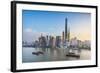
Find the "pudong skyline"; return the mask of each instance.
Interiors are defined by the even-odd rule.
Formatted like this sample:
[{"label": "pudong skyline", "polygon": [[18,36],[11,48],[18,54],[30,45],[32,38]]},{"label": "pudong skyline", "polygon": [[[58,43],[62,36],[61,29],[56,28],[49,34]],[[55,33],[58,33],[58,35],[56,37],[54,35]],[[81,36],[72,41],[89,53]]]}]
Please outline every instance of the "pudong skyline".
[{"label": "pudong skyline", "polygon": [[[39,37],[41,34],[41,32],[44,36],[49,35],[56,36],[60,35],[61,37],[63,30],[64,32],[65,26],[65,21],[66,23],[65,18],[69,19],[68,20],[68,26],[67,26],[70,32],[70,38],[76,37],[81,40],[83,41],[86,40],[90,40],[91,38],[91,27],[90,25],[91,19],[90,19],[91,17],[89,13],[83,13],[69,12],[63,13],[65,12],[57,12],[41,11],[25,10],[23,10],[23,36],[27,35],[27,32],[30,36],[29,35],[30,39],[32,36],[35,40],[36,38],[34,38],[34,34],[37,37]],[[23,41],[25,38],[25,40],[29,37],[23,37]],[[42,17],[43,15],[43,19]],[[84,29],[86,30],[83,30]]]},{"label": "pudong skyline", "polygon": [[91,24],[91,14],[87,13],[71,12],[63,12],[47,11],[43,11],[27,10],[23,10],[22,13],[22,23],[23,27],[22,38],[22,61],[23,63],[34,62],[54,61],[77,60],[84,60],[91,59]]}]

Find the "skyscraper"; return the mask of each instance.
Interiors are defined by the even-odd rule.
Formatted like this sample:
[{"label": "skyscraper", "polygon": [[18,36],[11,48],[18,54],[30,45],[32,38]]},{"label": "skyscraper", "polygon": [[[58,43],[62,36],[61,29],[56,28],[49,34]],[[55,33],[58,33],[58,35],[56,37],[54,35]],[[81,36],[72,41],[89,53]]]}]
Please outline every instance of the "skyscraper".
[{"label": "skyscraper", "polygon": [[65,18],[65,40],[67,40],[67,18]]},{"label": "skyscraper", "polygon": [[39,38],[39,46],[42,48],[46,48],[46,37],[42,36]]},{"label": "skyscraper", "polygon": [[49,44],[50,48],[54,48],[55,47],[55,43],[54,38],[53,36],[50,36]]},{"label": "skyscraper", "polygon": [[68,42],[70,39],[70,27],[68,30],[67,37]]},{"label": "skyscraper", "polygon": [[65,40],[68,40],[69,42],[70,38],[70,27],[68,30],[68,22],[66,21],[68,21],[66,17],[65,20]]},{"label": "skyscraper", "polygon": [[62,33],[62,41],[63,43],[65,38],[64,37],[64,30]]},{"label": "skyscraper", "polygon": [[62,46],[64,46],[65,38],[65,34],[63,30],[62,35]]},{"label": "skyscraper", "polygon": [[59,47],[60,49],[61,45],[61,36],[56,36],[56,47]]}]

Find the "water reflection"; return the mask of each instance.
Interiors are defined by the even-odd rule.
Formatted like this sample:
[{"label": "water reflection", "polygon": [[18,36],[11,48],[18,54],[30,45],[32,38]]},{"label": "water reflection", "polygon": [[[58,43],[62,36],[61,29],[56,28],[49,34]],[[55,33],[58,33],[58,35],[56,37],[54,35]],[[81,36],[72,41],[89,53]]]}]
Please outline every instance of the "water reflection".
[{"label": "water reflection", "polygon": [[[59,61],[72,60],[81,60],[90,59],[91,57],[91,56],[90,52],[91,54],[90,50],[82,50],[80,54],[80,58],[71,57],[67,57],[66,54],[66,49],[59,48],[53,49],[47,48],[43,49],[45,48],[40,49],[42,48],[35,48],[27,47],[23,47],[22,54],[22,62],[24,63],[33,62],[37,62],[50,61]],[[32,54],[32,52],[36,52],[39,51],[43,52],[43,54],[36,55]]]}]

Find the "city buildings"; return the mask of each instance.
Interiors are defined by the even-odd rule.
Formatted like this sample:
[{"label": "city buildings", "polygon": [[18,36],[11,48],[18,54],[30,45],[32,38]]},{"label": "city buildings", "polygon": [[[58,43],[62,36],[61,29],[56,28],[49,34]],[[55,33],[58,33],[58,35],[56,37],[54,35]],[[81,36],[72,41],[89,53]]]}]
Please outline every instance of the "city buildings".
[{"label": "city buildings", "polygon": [[56,47],[59,48],[61,47],[61,36],[56,36]]},{"label": "city buildings", "polygon": [[24,41],[23,42],[23,46],[29,46],[43,48],[53,48],[51,49],[58,48],[66,48],[70,47],[70,48],[74,47],[83,48],[88,48],[86,47],[90,48],[90,44],[91,46],[90,41],[85,40],[87,41],[82,41],[78,39],[76,38],[78,37],[70,38],[70,27],[68,25],[68,20],[69,19],[65,18],[65,27],[64,32],[63,30],[61,36],[60,34],[54,37],[55,36],[49,35],[45,35],[45,36],[41,34],[41,36],[39,36],[39,38],[30,44],[28,42]]}]

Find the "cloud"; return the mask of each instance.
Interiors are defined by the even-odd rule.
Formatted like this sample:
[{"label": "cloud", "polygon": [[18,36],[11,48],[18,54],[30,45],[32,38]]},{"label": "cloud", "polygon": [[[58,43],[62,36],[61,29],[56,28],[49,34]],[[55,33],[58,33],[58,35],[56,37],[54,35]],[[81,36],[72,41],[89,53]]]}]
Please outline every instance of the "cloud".
[{"label": "cloud", "polygon": [[40,35],[40,34],[35,31],[34,31],[30,28],[26,28],[28,29],[23,30],[23,41],[32,42],[36,40],[37,40]]},{"label": "cloud", "polygon": [[41,33],[44,37],[45,36],[48,34],[44,32],[39,32],[35,30],[30,29],[32,28],[26,28],[28,29],[24,29],[23,32],[23,41],[32,42],[36,40],[38,40],[38,39],[41,35]]},{"label": "cloud", "polygon": [[33,32],[31,28],[27,28],[26,30],[25,28],[25,32]]}]

